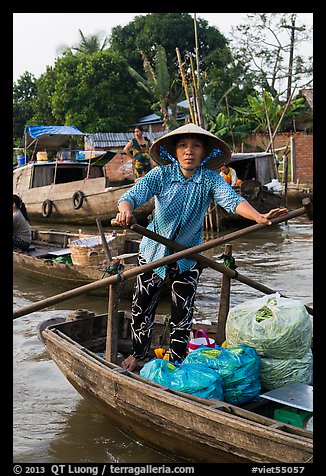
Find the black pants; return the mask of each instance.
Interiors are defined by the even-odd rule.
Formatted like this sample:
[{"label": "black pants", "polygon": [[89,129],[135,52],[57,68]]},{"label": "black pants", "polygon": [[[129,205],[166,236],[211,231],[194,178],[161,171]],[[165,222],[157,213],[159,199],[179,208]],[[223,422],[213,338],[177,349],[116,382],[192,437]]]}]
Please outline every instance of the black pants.
[{"label": "black pants", "polygon": [[[193,306],[196,291],[199,279],[202,269],[198,262],[191,269],[179,274],[177,264],[173,263],[168,270],[168,274],[170,279],[172,296],[171,305],[171,321],[170,340],[171,360],[181,362],[186,355],[187,345],[192,326]],[[154,319],[160,296],[165,280],[162,279],[152,271],[137,275],[134,291],[132,307],[132,321],[131,325],[132,333],[133,350],[132,355],[138,359],[146,356],[150,348]],[[146,264],[145,259],[139,256],[139,265]]]}]

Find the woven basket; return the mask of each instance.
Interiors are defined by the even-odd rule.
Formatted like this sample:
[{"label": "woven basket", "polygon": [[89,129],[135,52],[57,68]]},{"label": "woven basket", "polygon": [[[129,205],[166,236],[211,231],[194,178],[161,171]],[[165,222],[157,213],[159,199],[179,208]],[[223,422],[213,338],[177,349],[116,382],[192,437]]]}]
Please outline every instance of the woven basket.
[{"label": "woven basket", "polygon": [[[71,250],[71,258],[74,265],[95,266],[101,264],[107,264],[108,261],[105,252],[104,252],[102,244],[91,246],[79,245],[71,243],[68,245]],[[125,234],[117,234],[114,240],[108,243],[111,253],[112,257],[124,252],[125,238]],[[93,238],[92,234],[88,236],[84,235],[83,237]]]},{"label": "woven basket", "polygon": [[88,247],[77,245],[69,245],[71,251],[71,255],[72,261],[74,265],[89,265],[91,266],[98,265],[100,262],[105,260],[104,252],[101,245],[92,247]]}]

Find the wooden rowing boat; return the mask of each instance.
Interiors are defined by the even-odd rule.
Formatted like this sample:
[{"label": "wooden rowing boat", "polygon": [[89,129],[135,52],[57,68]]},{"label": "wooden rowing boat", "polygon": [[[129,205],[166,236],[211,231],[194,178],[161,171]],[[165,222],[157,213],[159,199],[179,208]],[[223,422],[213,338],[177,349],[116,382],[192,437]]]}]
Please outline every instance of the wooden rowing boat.
[{"label": "wooden rowing boat", "polygon": [[[76,233],[65,231],[40,229],[32,227],[32,245],[28,251],[23,252],[13,251],[13,269],[19,273],[46,283],[50,283],[63,288],[68,289],[73,288],[96,281],[108,275],[106,269],[109,263],[106,260],[99,264],[94,265],[88,264],[74,264],[67,260],[71,255],[71,250],[68,243],[83,237],[89,237],[90,235]],[[126,234],[119,234],[119,236],[125,237],[123,241],[123,246],[116,248],[115,257],[120,260],[124,270],[128,270],[137,265],[138,252],[140,240],[134,239],[126,236]],[[132,295],[134,280],[128,280],[120,287],[121,297],[129,299]],[[101,287],[88,293],[97,296],[107,297],[108,293],[107,287]]]},{"label": "wooden rowing boat", "polygon": [[[99,411],[106,415],[125,431],[168,453],[176,456],[178,460],[195,462],[284,463],[305,464],[313,461],[313,435],[307,424],[295,426],[276,418],[274,411],[282,407],[287,400],[268,400],[265,393],[261,393],[259,400],[238,406],[215,399],[205,399],[159,385],[121,367],[121,360],[131,352],[130,321],[126,312],[115,310],[116,293],[114,289],[117,282],[114,276],[23,307],[13,312],[14,319],[80,295],[90,288],[110,285],[108,315],[95,316],[92,312],[81,317],[71,316],[65,321],[42,323],[41,337],[50,356],[67,379],[85,399],[89,400]],[[122,279],[128,279],[161,265],[166,265],[182,257],[191,256],[202,262],[197,253],[215,246],[216,239],[205,244],[180,251],[122,274]],[[156,347],[166,345],[164,341],[166,325],[163,321],[156,324],[156,336],[151,343]],[[308,212],[308,203],[305,207],[273,219],[271,223],[278,223]],[[267,225],[257,224],[237,232],[238,237],[249,233]],[[226,285],[220,295],[229,301]],[[231,271],[224,267],[222,277],[229,276]],[[218,337],[219,321],[213,333]],[[291,393],[290,398],[293,408],[295,398]],[[312,402],[307,409],[312,416]],[[224,316],[220,308],[218,321]],[[212,269],[216,268],[215,263],[210,263]],[[224,341],[217,339],[219,346]],[[149,355],[153,357],[153,347]],[[251,282],[256,288],[258,283]]]},{"label": "wooden rowing boat", "polygon": [[[172,390],[150,381],[124,369],[118,364],[108,361],[104,356],[107,332],[107,315],[78,318],[48,326],[44,325],[42,334],[46,350],[67,379],[83,397],[92,403],[97,409],[125,431],[155,447],[177,457],[182,461],[200,462],[277,463],[303,463],[312,462],[313,454],[312,431],[276,421],[273,417],[273,410],[280,405],[263,398],[258,402],[239,407],[214,399],[206,399]],[[128,320],[119,312],[118,351],[128,354],[130,350],[130,337],[128,331]]]}]

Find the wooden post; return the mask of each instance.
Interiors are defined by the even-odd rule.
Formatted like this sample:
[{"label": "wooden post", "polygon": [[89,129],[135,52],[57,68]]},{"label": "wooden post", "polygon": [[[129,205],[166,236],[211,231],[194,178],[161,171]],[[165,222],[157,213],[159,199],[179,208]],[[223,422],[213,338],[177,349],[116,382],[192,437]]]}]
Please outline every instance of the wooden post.
[{"label": "wooden post", "polygon": [[188,103],[189,110],[192,122],[195,124],[196,124],[193,108],[191,102],[189,95],[187,83],[185,76],[181,59],[180,53],[178,48],[176,48],[176,51],[179,65],[179,69],[181,74],[182,82],[184,89],[185,93]]},{"label": "wooden post", "polygon": [[302,203],[307,213],[308,219],[313,220],[313,204],[312,200],[308,197],[304,197],[306,198],[303,198]]},{"label": "wooden post", "polygon": [[111,260],[112,262],[112,258],[110,250],[108,246],[104,232],[101,221],[98,217],[96,220],[98,228],[100,234],[103,247],[106,255],[110,263]]},{"label": "wooden post", "polygon": [[[216,335],[216,344],[221,345],[225,340],[225,330],[227,317],[229,310],[230,300],[230,296],[231,278],[228,276],[223,274],[221,282],[221,286],[220,301],[219,307],[217,328]],[[226,244],[225,247],[224,254],[231,257],[232,255],[232,244]]]},{"label": "wooden post", "polygon": [[288,203],[288,158],[286,152],[283,156],[283,170],[284,188],[284,200],[285,206],[287,209]]},{"label": "wooden post", "polygon": [[296,150],[296,146],[295,137],[291,137],[290,141],[291,143],[291,182],[295,182],[297,178],[297,169]]},{"label": "wooden post", "polygon": [[109,287],[108,313],[107,326],[106,344],[105,355],[105,359],[113,363],[117,363],[117,357],[118,349],[117,345],[118,337],[118,313],[115,309],[115,305],[117,301],[117,284],[110,284]]}]

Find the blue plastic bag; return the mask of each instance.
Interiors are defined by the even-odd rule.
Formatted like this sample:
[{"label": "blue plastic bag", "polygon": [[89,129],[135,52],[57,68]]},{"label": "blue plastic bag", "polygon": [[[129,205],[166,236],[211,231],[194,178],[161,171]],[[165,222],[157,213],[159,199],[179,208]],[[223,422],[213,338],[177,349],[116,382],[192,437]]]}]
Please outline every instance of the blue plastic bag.
[{"label": "blue plastic bag", "polygon": [[172,389],[198,396],[204,398],[214,398],[219,400],[223,400],[222,379],[215,370],[211,369],[205,365],[199,364],[184,364],[176,365],[164,359],[153,359],[144,365],[140,372],[140,376],[147,379],[155,382]]},{"label": "blue plastic bag", "polygon": [[214,349],[203,348],[203,347],[189,353],[182,365],[187,364],[194,364],[207,366],[208,368],[216,370],[223,382],[223,395],[224,401],[237,405],[244,404],[251,401],[255,401],[259,399],[261,389],[260,380],[260,359],[254,348],[246,345],[239,345],[239,346],[228,348],[224,348],[216,346]]}]

